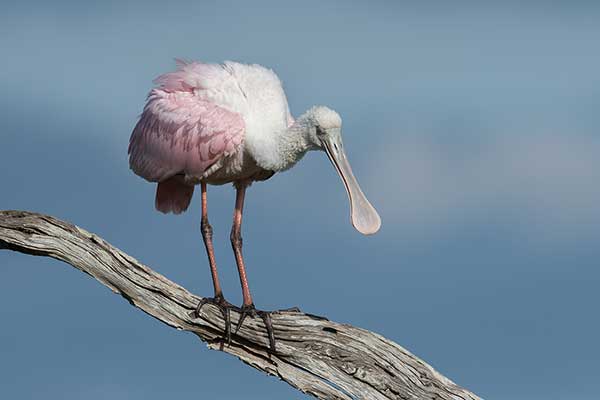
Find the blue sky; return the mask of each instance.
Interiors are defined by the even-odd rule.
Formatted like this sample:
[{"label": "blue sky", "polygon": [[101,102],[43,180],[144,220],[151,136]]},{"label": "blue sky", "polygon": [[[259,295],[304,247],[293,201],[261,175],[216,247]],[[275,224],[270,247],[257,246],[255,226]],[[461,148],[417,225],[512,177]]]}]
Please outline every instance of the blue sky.
[{"label": "blue sky", "polygon": [[[250,284],[257,306],[267,309],[300,306],[303,310],[373,330],[400,343],[453,380],[487,399],[593,399],[598,393],[600,322],[597,317],[600,245],[600,78],[600,7],[590,1],[518,4],[373,2],[208,2],[23,2],[3,6],[0,15],[0,88],[0,209],[26,209],[48,213],[81,225],[198,294],[210,295],[211,283],[199,230],[199,198],[183,216],[165,216],[153,210],[154,187],[128,171],[126,150],[129,136],[154,77],[172,68],[174,56],[215,62],[230,59],[271,66],[283,80],[293,114],[298,115],[313,104],[326,104],[343,116],[345,147],[363,189],[382,216],[383,227],[378,235],[364,238],[350,227],[345,191],[323,153],[308,154],[296,167],[248,190],[244,239]],[[194,336],[172,330],[147,317],[85,275],[52,260],[1,251],[0,310],[0,393],[9,398],[157,399],[176,395],[235,399],[305,398],[290,388],[202,345]],[[218,262],[227,298],[239,304],[241,297],[228,237],[235,192],[225,185],[208,191]]]}]

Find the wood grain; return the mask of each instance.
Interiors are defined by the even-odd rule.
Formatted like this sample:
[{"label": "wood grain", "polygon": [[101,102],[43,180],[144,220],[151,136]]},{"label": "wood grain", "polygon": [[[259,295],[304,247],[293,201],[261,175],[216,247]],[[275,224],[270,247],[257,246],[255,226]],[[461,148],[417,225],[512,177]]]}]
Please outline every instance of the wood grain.
[{"label": "wood grain", "polygon": [[[271,317],[277,342],[277,354],[270,354],[267,333],[260,318],[247,319],[237,335],[233,335],[231,345],[222,344],[224,320],[218,309],[210,304],[204,307],[200,318],[193,317],[193,311],[201,298],[191,293],[90,232],[50,216],[24,211],[0,211],[0,249],[7,249],[33,255],[51,257],[65,262],[91,276],[149,315],[174,328],[194,333],[210,347],[236,356],[245,363],[257,369],[280,378],[299,390],[321,399],[441,399],[470,400],[479,399],[476,395],[458,386],[437,372],[430,366],[397,344],[375,333],[345,324],[338,323],[299,312],[281,312]],[[240,315],[232,311],[232,322],[235,326]]]}]

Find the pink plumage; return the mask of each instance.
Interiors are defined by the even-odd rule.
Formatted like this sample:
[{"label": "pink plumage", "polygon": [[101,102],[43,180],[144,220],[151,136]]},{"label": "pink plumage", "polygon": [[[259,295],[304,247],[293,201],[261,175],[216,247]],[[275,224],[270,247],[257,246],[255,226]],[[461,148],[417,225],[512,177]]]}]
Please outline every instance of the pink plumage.
[{"label": "pink plumage", "polygon": [[[179,61],[177,70],[160,76],[155,81],[159,86],[151,90],[142,114],[132,134],[129,145],[130,167],[135,173],[152,182],[163,182],[178,174],[200,176],[212,165],[224,157],[234,153],[243,141],[245,129],[244,121],[241,115],[202,98],[203,82],[210,82],[214,75],[214,64],[186,63]],[[156,207],[159,211],[166,212],[172,211],[178,213],[186,210],[193,192],[193,185],[188,188],[184,182],[178,181],[174,183],[162,185],[157,188]]]},{"label": "pink plumage", "polygon": [[179,214],[188,209],[194,190],[194,186],[188,185],[179,176],[175,176],[158,183],[156,193],[155,206],[158,211],[165,213],[173,212],[175,214]]}]

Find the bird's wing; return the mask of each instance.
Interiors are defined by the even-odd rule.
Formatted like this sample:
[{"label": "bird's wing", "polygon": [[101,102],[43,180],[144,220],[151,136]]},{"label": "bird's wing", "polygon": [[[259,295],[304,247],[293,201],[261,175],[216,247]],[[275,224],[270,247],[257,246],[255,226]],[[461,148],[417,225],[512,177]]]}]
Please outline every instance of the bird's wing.
[{"label": "bird's wing", "polygon": [[[244,119],[241,114],[202,96],[202,92],[216,85],[215,80],[220,79],[216,74],[212,65],[196,63],[192,64],[180,63],[177,71],[162,75],[154,81],[160,86],[150,92],[142,114],[132,133],[129,146],[130,166],[135,173],[150,181],[159,182],[179,173],[201,176],[206,169],[223,157],[234,153],[243,142],[245,129]],[[234,99],[239,88],[230,88]],[[231,82],[221,82],[221,86],[231,84]]]}]

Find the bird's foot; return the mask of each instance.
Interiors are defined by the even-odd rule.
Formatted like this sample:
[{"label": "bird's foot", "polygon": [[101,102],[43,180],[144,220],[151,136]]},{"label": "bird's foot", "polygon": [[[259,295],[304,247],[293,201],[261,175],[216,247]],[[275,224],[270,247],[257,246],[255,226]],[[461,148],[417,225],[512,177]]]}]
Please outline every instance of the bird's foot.
[{"label": "bird's foot", "polygon": [[223,316],[225,323],[225,327],[224,338],[227,342],[228,345],[231,344],[231,309],[239,311],[239,308],[225,300],[222,294],[219,294],[214,297],[210,298],[206,297],[201,300],[196,308],[194,312],[195,317],[199,319],[201,310],[206,304],[211,304],[217,307],[221,312]]},{"label": "bird's foot", "polygon": [[254,303],[249,305],[243,305],[240,309],[240,315],[236,329],[235,334],[238,332],[247,316],[254,318],[258,316],[263,320],[269,339],[269,344],[271,352],[274,353],[276,352],[276,345],[272,323],[271,318],[271,312],[263,311],[255,309]]}]

